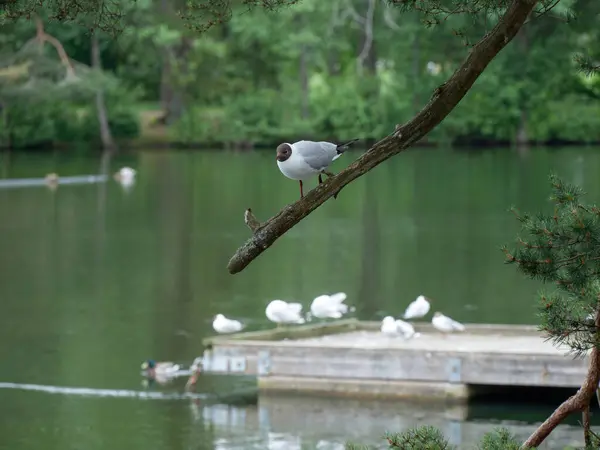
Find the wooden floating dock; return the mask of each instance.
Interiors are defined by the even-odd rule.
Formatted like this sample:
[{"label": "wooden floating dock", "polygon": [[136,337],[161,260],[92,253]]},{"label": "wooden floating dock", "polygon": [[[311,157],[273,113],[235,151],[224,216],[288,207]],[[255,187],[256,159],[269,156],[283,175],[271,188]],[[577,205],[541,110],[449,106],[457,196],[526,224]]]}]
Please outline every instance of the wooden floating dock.
[{"label": "wooden floating dock", "polygon": [[522,386],[578,388],[585,377],[588,362],[586,358],[575,358],[567,353],[567,349],[555,347],[533,326],[466,324],[467,331],[444,336],[427,323],[414,323],[415,330],[422,335],[407,341],[400,338],[384,336],[379,331],[380,322],[365,322],[349,319],[335,322],[287,327],[283,329],[241,333],[204,339],[205,351],[203,356],[204,372],[221,374],[253,375],[257,377],[259,389],[265,391],[294,392],[348,396],[398,398],[466,399],[480,392],[494,390],[494,387]]}]

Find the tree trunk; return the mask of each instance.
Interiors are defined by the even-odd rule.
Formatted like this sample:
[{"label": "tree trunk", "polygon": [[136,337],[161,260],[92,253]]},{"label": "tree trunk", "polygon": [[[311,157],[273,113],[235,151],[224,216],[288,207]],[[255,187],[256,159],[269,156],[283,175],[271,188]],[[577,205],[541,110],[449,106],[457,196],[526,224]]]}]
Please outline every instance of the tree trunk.
[{"label": "tree trunk", "polygon": [[[520,91],[520,114],[519,123],[515,137],[515,142],[518,147],[523,147],[528,145],[529,141],[527,128],[528,106],[528,92]],[[519,49],[522,54],[522,60],[526,66],[528,63],[529,44],[528,33],[528,28],[526,24],[517,35],[517,40],[519,44]]]},{"label": "tree trunk", "polygon": [[412,46],[413,58],[413,95],[412,97],[414,114],[419,111],[420,99],[419,93],[420,87],[421,62],[420,53],[420,44],[419,33],[415,33],[415,35]]},{"label": "tree trunk", "polygon": [[299,71],[300,73],[300,78],[302,97],[301,107],[302,111],[302,118],[307,119],[310,113],[309,108],[309,87],[308,60],[307,47],[303,44],[301,48],[300,63]]},{"label": "tree trunk", "polygon": [[[170,46],[164,45],[161,50],[162,61],[160,85],[160,102],[163,113],[163,117],[164,123],[168,125],[172,122],[171,106],[173,101],[174,93],[172,86],[172,50]],[[169,0],[160,0],[159,9],[161,15],[166,16],[170,13]]]},{"label": "tree trunk", "polygon": [[[309,62],[308,49],[306,43],[302,42],[300,45],[299,72],[299,76],[301,95],[301,118],[306,119],[310,116],[309,105],[309,70],[308,66]],[[303,28],[305,21],[301,14],[295,16],[294,20],[296,27],[299,31]]]},{"label": "tree trunk", "polygon": [[327,60],[328,76],[331,77],[339,76],[340,74],[339,51],[335,48],[330,48],[327,52]]},{"label": "tree trunk", "polygon": [[361,68],[365,69],[369,75],[374,75],[376,72],[376,63],[377,61],[373,22],[376,5],[376,0],[362,0],[363,4],[362,13],[364,18],[364,22],[358,52],[359,61]]},{"label": "tree trunk", "polygon": [[[104,93],[102,89],[98,89],[96,93],[96,107],[100,130],[100,134],[103,147],[104,150],[113,150],[116,148],[109,125],[107,111],[104,97]],[[93,32],[91,39],[91,59],[92,67],[98,71],[102,71],[102,66],[98,41],[97,34]]]}]

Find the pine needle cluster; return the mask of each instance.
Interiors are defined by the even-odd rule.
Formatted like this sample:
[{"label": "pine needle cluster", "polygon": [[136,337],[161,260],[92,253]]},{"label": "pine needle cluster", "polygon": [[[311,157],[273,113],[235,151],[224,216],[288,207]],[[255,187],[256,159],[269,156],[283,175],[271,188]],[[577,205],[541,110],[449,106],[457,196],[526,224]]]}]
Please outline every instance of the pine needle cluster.
[{"label": "pine needle cluster", "polygon": [[[456,447],[450,444],[439,429],[431,426],[420,426],[422,427],[413,428],[400,433],[388,433],[384,437],[388,444],[390,449],[415,450],[454,450]],[[521,446],[512,434],[505,428],[498,428],[485,434],[480,442],[475,448],[478,450],[519,450]],[[346,444],[345,450],[371,450],[368,446],[352,444]]]},{"label": "pine needle cluster", "polygon": [[554,289],[540,294],[538,305],[540,321],[540,328],[555,345],[564,345],[576,356],[582,356],[593,347],[600,344],[595,318],[600,296],[600,210],[597,206],[583,204],[580,199],[584,193],[579,187],[568,184],[553,175],[549,178],[553,189],[551,199],[554,204],[554,214],[536,214],[520,213],[513,208],[514,213],[521,224],[523,236],[517,238],[516,247],[512,250],[503,247],[507,264],[517,264],[518,270],[529,277],[553,285]]},{"label": "pine needle cluster", "polygon": [[449,450],[453,449],[439,429],[429,426],[423,426],[416,428],[410,429],[401,433],[387,434],[383,437],[389,442],[389,448],[395,449],[416,450]]}]

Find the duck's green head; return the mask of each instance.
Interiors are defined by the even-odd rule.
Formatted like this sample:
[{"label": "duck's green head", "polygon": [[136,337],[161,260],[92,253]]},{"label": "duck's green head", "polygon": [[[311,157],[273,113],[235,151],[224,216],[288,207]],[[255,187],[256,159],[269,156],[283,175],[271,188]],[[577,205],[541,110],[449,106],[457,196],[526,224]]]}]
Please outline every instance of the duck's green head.
[{"label": "duck's green head", "polygon": [[141,366],[142,370],[151,369],[155,368],[156,364],[154,360],[148,360],[141,364]]}]

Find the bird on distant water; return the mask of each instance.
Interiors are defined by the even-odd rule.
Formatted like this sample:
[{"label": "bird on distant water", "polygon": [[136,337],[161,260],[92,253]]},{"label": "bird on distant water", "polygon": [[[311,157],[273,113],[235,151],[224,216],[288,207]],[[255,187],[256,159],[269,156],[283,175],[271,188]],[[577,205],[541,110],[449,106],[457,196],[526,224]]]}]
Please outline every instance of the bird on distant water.
[{"label": "bird on distant water", "polygon": [[46,185],[47,184],[51,189],[55,189],[58,185],[59,181],[59,176],[55,173],[50,173],[45,176]]},{"label": "bird on distant water", "polygon": [[244,220],[246,224],[251,230],[253,232],[255,232],[261,225],[261,224],[256,218],[252,212],[250,207],[245,211],[244,216]]},{"label": "bird on distant water", "polygon": [[123,167],[114,174],[114,179],[120,183],[124,186],[128,187],[134,184],[136,174],[136,170],[129,167]]},{"label": "bird on distant water", "polygon": [[[277,164],[282,174],[288,178],[299,181],[301,198],[303,198],[303,182],[313,176],[318,174],[318,180],[320,185],[323,181],[320,175],[324,174],[331,178],[334,174],[328,170],[329,165],[340,156],[354,143],[360,139],[354,139],[342,144],[336,144],[324,141],[319,142],[304,140],[293,143],[282,143],[277,147],[276,156]],[[333,197],[337,199],[337,192]]]},{"label": "bird on distant water", "polygon": [[430,310],[430,306],[429,299],[422,295],[419,295],[416,300],[415,300],[408,305],[403,316],[404,319],[420,318],[425,316]]}]

